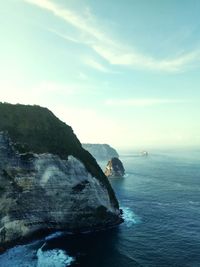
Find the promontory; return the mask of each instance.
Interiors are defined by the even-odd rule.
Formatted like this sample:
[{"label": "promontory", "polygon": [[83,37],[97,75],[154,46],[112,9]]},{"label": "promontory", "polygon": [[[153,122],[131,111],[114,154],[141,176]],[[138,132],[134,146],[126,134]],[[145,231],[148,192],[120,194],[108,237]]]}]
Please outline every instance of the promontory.
[{"label": "promontory", "polygon": [[62,230],[70,231],[75,233],[85,231],[93,231],[103,229],[114,226],[122,222],[119,206],[114,192],[108,180],[95,160],[88,151],[84,150],[79,140],[73,132],[72,128],[60,120],[49,110],[40,106],[16,105],[5,103],[0,103],[0,247],[5,247],[16,244],[25,238],[32,236],[39,232]]}]

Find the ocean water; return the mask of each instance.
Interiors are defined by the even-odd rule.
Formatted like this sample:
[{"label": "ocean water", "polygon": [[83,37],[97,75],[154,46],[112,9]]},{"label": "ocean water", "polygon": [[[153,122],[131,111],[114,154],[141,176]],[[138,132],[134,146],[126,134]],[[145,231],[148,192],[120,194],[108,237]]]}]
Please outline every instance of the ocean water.
[{"label": "ocean water", "polygon": [[[126,177],[110,180],[119,200],[121,206],[124,212],[124,216],[125,222],[118,227],[113,229],[98,233],[77,235],[76,236],[63,233],[56,233],[42,240],[38,240],[30,244],[13,248],[0,256],[0,266],[9,267],[15,266],[26,267],[63,267],[67,266],[86,267],[133,267],[137,266],[150,267],[200,267],[200,151],[170,151],[166,152],[153,152],[147,157],[140,157],[133,153],[126,154],[120,157],[124,164],[126,171]],[[106,165],[106,163],[101,163],[101,166]]]}]

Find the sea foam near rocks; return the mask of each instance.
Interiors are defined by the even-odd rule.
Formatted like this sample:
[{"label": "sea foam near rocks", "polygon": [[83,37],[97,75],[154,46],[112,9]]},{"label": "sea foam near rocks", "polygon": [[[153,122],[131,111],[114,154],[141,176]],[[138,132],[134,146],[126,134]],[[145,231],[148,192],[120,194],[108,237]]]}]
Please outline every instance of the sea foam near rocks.
[{"label": "sea foam near rocks", "polygon": [[75,259],[74,258],[66,254],[65,250],[57,249],[47,250],[43,250],[45,243],[41,246],[41,240],[29,244],[17,246],[8,250],[4,253],[0,255],[0,262],[1,266],[10,267],[16,266],[19,267],[63,267],[70,266],[73,261],[74,263]]},{"label": "sea foam near rocks", "polygon": [[123,211],[123,216],[124,222],[128,228],[129,227],[130,227],[138,223],[140,220],[136,214],[128,207],[121,207]]},{"label": "sea foam near rocks", "polygon": [[74,260],[74,258],[67,255],[64,250],[58,249],[49,250],[43,251],[43,249],[42,249],[44,245],[37,251],[37,258],[38,258],[36,267],[63,267],[70,266],[71,264]]}]

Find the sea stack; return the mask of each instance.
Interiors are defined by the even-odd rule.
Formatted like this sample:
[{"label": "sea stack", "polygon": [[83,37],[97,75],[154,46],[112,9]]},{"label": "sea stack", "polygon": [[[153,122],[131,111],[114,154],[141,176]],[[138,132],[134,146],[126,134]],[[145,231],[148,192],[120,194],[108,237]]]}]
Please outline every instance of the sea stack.
[{"label": "sea stack", "polygon": [[114,192],[107,178],[90,153],[82,148],[81,144],[73,132],[72,128],[61,121],[48,109],[36,106],[15,105],[0,103],[0,247],[6,247],[15,245],[19,242],[30,236],[34,236],[39,232],[45,233],[50,231],[65,230],[77,233],[84,231],[92,231],[104,229],[118,224],[122,222],[119,206]]},{"label": "sea stack", "polygon": [[104,172],[107,177],[112,178],[123,177],[125,173],[125,170],[123,165],[119,158],[117,158],[115,157],[108,161],[105,171],[106,172]]}]

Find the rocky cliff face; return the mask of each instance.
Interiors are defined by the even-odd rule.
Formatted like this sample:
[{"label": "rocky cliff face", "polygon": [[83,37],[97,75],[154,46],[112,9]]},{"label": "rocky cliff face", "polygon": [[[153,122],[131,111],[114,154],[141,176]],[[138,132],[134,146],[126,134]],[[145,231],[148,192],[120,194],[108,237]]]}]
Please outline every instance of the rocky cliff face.
[{"label": "rocky cliff face", "polygon": [[[46,144],[45,151],[37,152],[37,136],[27,142],[28,138],[28,127],[25,122],[26,128],[24,133],[21,127],[18,131],[13,128],[11,123],[6,134],[5,127],[0,133],[0,246],[5,246],[41,231],[64,230],[75,232],[94,230],[113,226],[121,222],[119,207],[114,193],[108,181],[92,156],[82,148],[78,140],[71,130],[70,134],[71,138],[67,140],[67,144],[71,148],[67,150],[67,146],[63,145],[61,156],[58,146],[53,148],[59,152],[53,154]],[[16,148],[20,146],[27,149],[29,144],[29,151],[21,151]],[[24,134],[26,142],[22,143],[23,137],[20,133]],[[12,119],[12,109],[9,114]],[[18,122],[19,124],[21,119],[19,116]],[[66,127],[67,132],[70,129]]]},{"label": "rocky cliff face", "polygon": [[107,161],[111,158],[115,157],[119,157],[119,156],[116,150],[109,145],[107,144],[82,144],[83,147],[93,155],[93,157],[99,161]]},{"label": "rocky cliff face", "polygon": [[123,165],[121,161],[117,158],[112,158],[112,159],[108,161],[106,168],[104,173],[105,173],[106,176],[111,178],[116,177],[123,177],[125,174],[125,170]]}]

